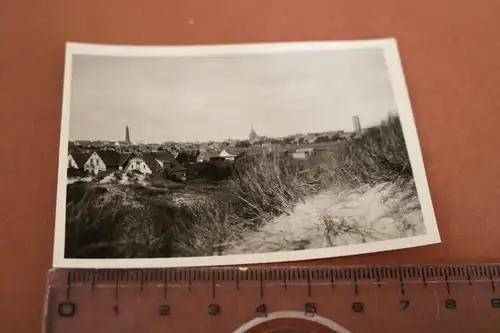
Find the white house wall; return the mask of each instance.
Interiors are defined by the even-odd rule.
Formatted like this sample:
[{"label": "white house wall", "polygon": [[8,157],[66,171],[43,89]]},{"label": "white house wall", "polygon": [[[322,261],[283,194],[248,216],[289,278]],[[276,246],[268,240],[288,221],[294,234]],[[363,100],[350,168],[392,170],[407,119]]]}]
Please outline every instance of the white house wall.
[{"label": "white house wall", "polygon": [[68,158],[68,167],[70,168],[77,169],[79,168],[77,164],[72,155],[69,155]]},{"label": "white house wall", "polygon": [[126,169],[125,168],[125,173],[127,173],[136,170],[144,174],[150,174],[153,172],[152,171],[142,158],[134,158],[130,160],[128,165]]},{"label": "white house wall", "polygon": [[235,159],[236,155],[232,155],[228,153],[228,152],[224,150],[225,151],[222,151],[219,155],[219,157],[222,157],[229,161],[233,161]]},{"label": "white house wall", "polygon": [[299,153],[293,153],[293,158],[298,159],[306,159],[307,157],[305,153],[303,152]]},{"label": "white house wall", "polygon": [[94,152],[85,163],[84,166],[84,170],[86,171],[90,171],[94,173],[101,172],[106,170],[106,166],[104,162],[99,156],[98,154]]}]

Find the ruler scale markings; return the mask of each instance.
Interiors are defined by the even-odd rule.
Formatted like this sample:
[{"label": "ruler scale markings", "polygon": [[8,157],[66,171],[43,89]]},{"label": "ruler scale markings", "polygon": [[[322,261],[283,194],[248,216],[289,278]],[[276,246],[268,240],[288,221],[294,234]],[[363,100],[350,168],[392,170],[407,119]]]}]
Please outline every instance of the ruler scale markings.
[{"label": "ruler scale markings", "polygon": [[148,276],[144,276],[148,273],[146,271],[146,274],[139,274],[139,290],[142,292],[144,290],[144,286],[145,280],[147,277]]},{"label": "ruler scale markings", "polygon": [[348,274],[350,269],[348,268],[340,268],[339,271],[339,275],[341,282],[342,282],[347,279]]},{"label": "ruler scale markings", "polygon": [[93,272],[91,272],[91,291],[93,292],[95,288],[96,276],[97,275]]},{"label": "ruler scale markings", "polygon": [[96,277],[99,282],[104,281],[109,281],[108,277],[109,279],[110,272],[109,270],[105,270],[105,271],[98,272],[100,271],[94,271],[94,275],[96,275]]},{"label": "ruler scale markings", "polygon": [[437,277],[437,272],[435,267],[429,267],[430,274],[429,275],[433,278]]},{"label": "ruler scale markings", "polygon": [[166,300],[167,300],[168,296],[168,272],[169,271],[163,270],[163,299]]},{"label": "ruler scale markings", "polygon": [[381,288],[381,284],[380,271],[378,267],[376,268],[374,268],[376,276],[376,279],[377,285],[380,289]]},{"label": "ruler scale markings", "polygon": [[312,293],[311,280],[310,271],[308,270],[306,270],[305,273],[307,280],[307,287],[308,297],[312,297]]},{"label": "ruler scale markings", "polygon": [[403,295],[404,297],[405,293],[404,278],[403,273],[401,268],[399,268],[399,273],[398,271],[400,286],[400,290],[402,295]]},{"label": "ruler scale markings", "polygon": [[477,267],[477,265],[473,265],[475,266],[472,266],[472,268],[474,272],[475,277],[479,277],[480,276],[479,271]]},{"label": "ruler scale markings", "polygon": [[422,277],[422,281],[424,285],[425,288],[429,287],[428,286],[427,277],[427,273],[425,267],[420,267]]},{"label": "ruler scale markings", "polygon": [[69,300],[71,295],[71,286],[73,275],[69,273],[66,282],[66,300]]},{"label": "ruler scale markings", "polygon": [[439,275],[443,277],[445,281],[446,291],[447,289],[447,294],[450,294],[450,285],[448,277],[448,275],[446,267],[444,269],[440,267],[439,271]]},{"label": "ruler scale markings", "polygon": [[118,300],[119,286],[120,280],[120,276],[119,272],[115,271],[116,273],[115,282],[115,286],[114,299],[117,300]]},{"label": "ruler scale markings", "polygon": [[416,277],[421,278],[423,274],[422,272],[421,265],[418,265],[415,269],[416,273]]},{"label": "ruler scale markings", "polygon": [[385,266],[386,278],[387,279],[393,280],[391,279],[393,279],[392,268],[392,267]]},{"label": "ruler scale markings", "polygon": [[238,272],[240,281],[247,281],[247,271],[245,270],[241,270],[241,268]]},{"label": "ruler scale markings", "polygon": [[148,270],[148,273],[146,274],[145,281],[146,285],[147,284],[151,283],[158,280],[157,279],[158,270],[154,269],[155,270]]},{"label": "ruler scale markings", "polygon": [[381,284],[383,283],[382,281],[386,279],[387,277],[387,273],[385,267],[379,266],[379,270],[381,279]]},{"label": "ruler scale markings", "polygon": [[215,299],[216,297],[216,282],[215,271],[212,271],[212,277],[211,275],[212,285],[212,298]]},{"label": "ruler scale markings", "polygon": [[358,286],[358,281],[357,270],[354,270],[353,274],[354,282],[353,286],[354,288],[354,292],[357,297],[358,295],[358,291],[359,293]]},{"label": "ruler scale markings", "polygon": [[490,268],[488,273],[489,278],[492,291],[492,292],[496,292],[496,288],[492,275],[491,271],[492,269]]},{"label": "ruler scale markings", "polygon": [[259,277],[260,293],[260,297],[261,299],[264,298],[264,284],[263,280],[264,276],[264,272],[261,268],[261,270],[259,270]]},{"label": "ruler scale markings", "polygon": [[480,267],[479,265],[479,270],[481,277],[484,277],[488,275],[486,273],[485,275],[485,270],[483,265],[481,265]]},{"label": "ruler scale markings", "polygon": [[470,270],[466,267],[465,270],[466,276],[468,283],[469,286],[472,287],[472,282]]},{"label": "ruler scale markings", "polygon": [[320,270],[315,270],[316,273],[317,271],[317,279],[320,280],[324,280],[326,275],[326,271],[323,269],[318,269]]},{"label": "ruler scale markings", "polygon": [[411,268],[407,266],[401,266],[401,271],[405,280],[408,280],[412,278],[413,276]]},{"label": "ruler scale markings", "polygon": [[334,270],[331,268],[327,270],[329,276],[330,284],[332,289],[335,289],[335,277]]}]

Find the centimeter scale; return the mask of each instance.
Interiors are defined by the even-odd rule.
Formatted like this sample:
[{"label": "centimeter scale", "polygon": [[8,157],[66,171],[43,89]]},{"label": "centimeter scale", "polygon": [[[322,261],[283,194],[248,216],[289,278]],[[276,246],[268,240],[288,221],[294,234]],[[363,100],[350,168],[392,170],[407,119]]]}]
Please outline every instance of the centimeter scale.
[{"label": "centimeter scale", "polygon": [[476,332],[500,332],[500,264],[473,264],[463,265],[308,267],[192,268],[176,269],[69,270],[55,269],[49,272],[45,312],[45,333],[134,333],[187,332],[240,333],[247,332],[288,333],[327,332],[347,333],[390,332]]}]

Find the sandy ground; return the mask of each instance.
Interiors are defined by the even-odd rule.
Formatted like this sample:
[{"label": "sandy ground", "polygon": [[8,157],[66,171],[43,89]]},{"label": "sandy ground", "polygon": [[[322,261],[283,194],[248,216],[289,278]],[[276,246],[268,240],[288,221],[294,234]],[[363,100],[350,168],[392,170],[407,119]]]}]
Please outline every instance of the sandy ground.
[{"label": "sandy ground", "polygon": [[332,190],[326,191],[309,198],[297,205],[291,214],[281,216],[267,223],[259,231],[243,235],[243,240],[225,251],[224,254],[246,254],[319,248],[371,242],[375,241],[401,238],[425,233],[422,214],[416,197],[407,202],[400,199],[407,193],[403,191],[390,193],[391,185],[383,184],[373,188],[365,187],[354,191],[338,193]]}]

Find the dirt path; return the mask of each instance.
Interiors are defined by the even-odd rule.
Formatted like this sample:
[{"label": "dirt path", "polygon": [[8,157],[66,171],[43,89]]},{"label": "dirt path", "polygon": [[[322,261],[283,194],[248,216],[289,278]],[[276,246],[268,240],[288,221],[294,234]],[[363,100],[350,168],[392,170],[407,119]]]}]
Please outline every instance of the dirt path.
[{"label": "dirt path", "polygon": [[392,186],[383,184],[373,188],[365,187],[355,191],[339,193],[332,190],[326,191],[309,198],[303,203],[299,203],[292,214],[280,216],[269,222],[257,232],[246,234],[241,242],[226,250],[224,254],[245,254],[308,249],[355,244],[406,237],[425,233],[422,214],[416,197],[408,201],[402,201],[408,190],[390,192]]}]

